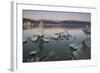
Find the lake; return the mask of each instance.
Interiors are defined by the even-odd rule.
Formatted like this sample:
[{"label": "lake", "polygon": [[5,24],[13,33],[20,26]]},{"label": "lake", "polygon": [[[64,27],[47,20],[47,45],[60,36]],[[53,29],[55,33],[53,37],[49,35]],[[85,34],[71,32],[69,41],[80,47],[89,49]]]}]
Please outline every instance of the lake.
[{"label": "lake", "polygon": [[[36,62],[40,61],[38,62],[49,61],[56,61],[71,60],[82,60],[91,59],[91,34],[87,35],[84,33],[82,28],[68,28],[59,27],[55,28],[45,28],[43,29],[35,28],[23,30],[23,40],[25,40],[28,42],[24,44],[23,45],[23,61],[24,63],[31,62]],[[38,41],[36,41],[38,36],[39,35],[41,34],[44,36]],[[70,45],[73,45],[77,47],[78,47],[78,49],[74,51],[70,48],[72,48],[74,47]],[[86,40],[88,43],[89,48],[86,46],[85,46],[83,42]],[[57,33],[62,33],[66,36],[64,37],[61,35],[54,35]],[[30,40],[27,38],[32,38],[33,40],[33,42]],[[67,36],[68,34],[71,36]]]}]

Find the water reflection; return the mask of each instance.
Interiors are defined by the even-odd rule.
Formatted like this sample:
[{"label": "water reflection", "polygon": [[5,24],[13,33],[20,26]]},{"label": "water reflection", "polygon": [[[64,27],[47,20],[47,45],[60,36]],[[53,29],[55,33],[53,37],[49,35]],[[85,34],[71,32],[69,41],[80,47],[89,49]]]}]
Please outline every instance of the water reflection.
[{"label": "water reflection", "polygon": [[[86,59],[90,59],[91,57],[90,51],[91,47],[90,48],[91,44],[90,42],[92,41],[90,40],[91,38],[89,34],[88,36],[84,33],[82,28],[73,28],[75,29],[67,28],[44,28],[44,32],[41,36],[39,32],[40,30],[37,28],[33,28],[35,29],[31,29],[25,30],[23,32],[23,41],[24,41],[23,43],[23,62],[29,62],[46,61],[52,61],[69,60],[73,60]],[[26,43],[24,40],[28,41]]]}]

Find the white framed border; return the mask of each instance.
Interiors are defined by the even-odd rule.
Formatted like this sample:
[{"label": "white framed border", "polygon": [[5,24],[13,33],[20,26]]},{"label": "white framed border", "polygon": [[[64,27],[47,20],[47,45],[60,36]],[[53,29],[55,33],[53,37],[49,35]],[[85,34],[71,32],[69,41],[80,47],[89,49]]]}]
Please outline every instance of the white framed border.
[{"label": "white framed border", "polygon": [[[12,34],[11,32],[12,36],[11,34],[12,38],[11,36],[12,40],[11,59],[11,70],[16,71],[30,70],[47,69],[62,68],[70,67],[74,67],[89,66],[93,66],[97,64],[96,48],[95,34],[96,30],[94,29],[96,26],[97,25],[96,20],[96,8],[94,7],[83,7],[71,6],[55,5],[47,5],[35,4],[31,2],[26,3],[24,2],[13,2],[11,3],[12,11],[11,9],[12,13],[12,18],[11,16],[12,23],[11,21],[12,25]],[[38,10],[53,11],[57,11],[72,12],[82,12],[91,13],[91,59],[89,60],[80,60],[66,61],[62,61],[46,62],[40,62],[36,63],[38,62],[30,63],[23,63],[22,58],[22,49],[23,51],[22,46],[22,11],[23,9],[32,10]]]}]

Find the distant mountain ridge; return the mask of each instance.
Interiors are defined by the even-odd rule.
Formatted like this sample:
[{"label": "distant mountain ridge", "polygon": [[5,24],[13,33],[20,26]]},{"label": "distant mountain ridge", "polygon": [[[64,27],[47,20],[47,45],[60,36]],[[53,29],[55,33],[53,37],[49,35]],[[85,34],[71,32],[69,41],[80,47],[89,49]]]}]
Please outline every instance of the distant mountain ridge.
[{"label": "distant mountain ridge", "polygon": [[53,27],[85,27],[87,24],[90,28],[91,24],[90,26],[91,22],[83,21],[69,20],[62,20],[64,21],[54,20],[34,20],[23,18],[23,22],[28,21],[33,22],[31,23],[39,24],[40,22],[41,21],[45,24],[42,26],[46,27],[50,27],[48,28]]}]

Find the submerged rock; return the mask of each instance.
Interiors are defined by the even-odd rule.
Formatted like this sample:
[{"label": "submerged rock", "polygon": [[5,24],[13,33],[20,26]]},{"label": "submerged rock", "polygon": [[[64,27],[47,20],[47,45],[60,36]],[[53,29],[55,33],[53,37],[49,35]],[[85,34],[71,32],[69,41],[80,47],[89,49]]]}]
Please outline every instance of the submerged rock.
[{"label": "submerged rock", "polygon": [[28,41],[23,39],[23,44],[26,44],[27,42]]},{"label": "submerged rock", "polygon": [[40,61],[40,59],[41,58],[37,57],[35,59],[36,62]]},{"label": "submerged rock", "polygon": [[36,51],[31,51],[29,55],[32,56],[36,55],[38,53],[37,49]]},{"label": "submerged rock", "polygon": [[89,38],[86,38],[86,39],[82,41],[83,46],[85,46],[87,48],[91,48],[91,38],[87,37]]},{"label": "submerged rock", "polygon": [[45,61],[49,59],[50,58],[55,55],[55,52],[49,52],[48,55],[42,58],[41,57],[41,61]]},{"label": "submerged rock", "polygon": [[72,51],[74,51],[78,50],[82,48],[82,45],[77,43],[73,43],[69,45],[71,46],[70,47]]},{"label": "submerged rock", "polygon": [[31,58],[31,62],[34,62],[36,60],[33,58]]},{"label": "submerged rock", "polygon": [[72,61],[74,59],[79,59],[80,57],[80,53],[82,52],[80,52],[82,48],[82,44],[75,43],[71,43],[73,44],[70,44],[71,53],[71,57]]},{"label": "submerged rock", "polygon": [[40,58],[39,57],[35,57],[33,58],[27,59],[27,62],[36,62],[40,61]]}]

